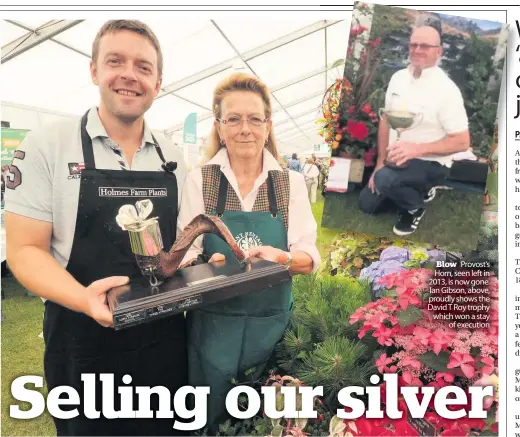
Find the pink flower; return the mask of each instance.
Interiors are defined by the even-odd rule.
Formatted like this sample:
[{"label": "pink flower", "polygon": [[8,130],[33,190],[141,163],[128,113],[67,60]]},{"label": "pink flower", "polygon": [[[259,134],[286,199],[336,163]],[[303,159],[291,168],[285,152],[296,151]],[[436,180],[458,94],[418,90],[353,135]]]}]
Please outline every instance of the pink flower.
[{"label": "pink flower", "polygon": [[436,329],[432,334],[429,340],[434,352],[438,355],[441,350],[446,347],[448,343],[452,338],[451,336],[447,335],[445,330],[441,329]]},{"label": "pink flower", "polygon": [[421,301],[420,300],[416,295],[412,295],[411,293],[402,293],[399,297],[399,301],[398,299],[399,304],[403,310],[407,309],[408,305],[416,305],[416,306],[420,305]]},{"label": "pink flower", "polygon": [[360,338],[360,339],[364,337],[368,331],[372,330],[373,328],[371,325],[367,324],[365,324],[358,332],[358,338]]},{"label": "pink flower", "polygon": [[474,366],[470,363],[474,363],[474,359],[470,355],[466,353],[462,354],[458,352],[453,352],[450,357],[450,361],[447,366],[447,368],[455,368],[460,367],[465,376],[470,379],[475,375],[475,371]]},{"label": "pink flower", "polygon": [[450,373],[444,372],[438,372],[436,376],[436,377],[438,381],[441,377],[445,382],[450,383],[454,381],[454,375]]},{"label": "pink flower", "polygon": [[[352,314],[351,315],[349,320],[350,324],[353,324],[359,321],[364,319],[365,314],[365,309],[364,307],[360,307]],[[331,159],[331,167],[333,161]]]},{"label": "pink flower", "polygon": [[384,326],[380,326],[373,334],[373,337],[376,337],[379,344],[383,346],[391,346],[393,343],[392,337],[393,337],[395,332],[395,328],[388,328]]},{"label": "pink flower", "polygon": [[384,373],[387,367],[387,365],[393,362],[393,359],[388,357],[386,353],[384,353],[376,360],[375,364],[378,369],[379,373]]},{"label": "pink flower", "polygon": [[413,333],[414,337],[414,341],[419,344],[426,345],[428,345],[430,337],[432,336],[431,332],[427,329],[417,326],[416,328],[415,326]]},{"label": "pink flower", "polygon": [[480,361],[486,366],[483,366],[481,370],[483,374],[488,375],[492,374],[495,370],[495,367],[494,358],[489,356],[487,357],[481,358]]},{"label": "pink flower", "polygon": [[417,369],[418,371],[422,366],[421,362],[414,358],[410,357],[406,357],[402,359],[400,363],[403,367],[405,366]]}]

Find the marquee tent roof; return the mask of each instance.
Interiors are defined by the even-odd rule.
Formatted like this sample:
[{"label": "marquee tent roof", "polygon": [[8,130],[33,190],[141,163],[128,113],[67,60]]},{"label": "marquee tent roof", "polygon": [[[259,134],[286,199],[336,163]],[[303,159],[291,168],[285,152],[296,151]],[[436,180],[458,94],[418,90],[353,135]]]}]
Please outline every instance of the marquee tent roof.
[{"label": "marquee tent roof", "polygon": [[[222,20],[146,21],[158,36],[164,55],[164,68],[162,90],[146,116],[150,126],[171,136],[182,134],[184,120],[189,113],[196,112],[198,117],[197,136],[204,137],[209,133],[213,120],[210,110],[213,90],[219,80],[236,70],[255,74],[272,89],[273,119],[280,149],[284,153],[303,152],[324,141],[318,136],[315,121],[319,116],[322,98],[326,90],[343,72],[343,66],[332,66],[345,58],[351,14],[345,13],[345,20],[298,21],[294,20]],[[103,21],[87,20],[55,20],[48,22],[2,20],[0,26],[2,101],[5,106],[36,109],[43,114],[79,115],[99,101],[98,89],[91,82],[89,68],[92,42]]]}]

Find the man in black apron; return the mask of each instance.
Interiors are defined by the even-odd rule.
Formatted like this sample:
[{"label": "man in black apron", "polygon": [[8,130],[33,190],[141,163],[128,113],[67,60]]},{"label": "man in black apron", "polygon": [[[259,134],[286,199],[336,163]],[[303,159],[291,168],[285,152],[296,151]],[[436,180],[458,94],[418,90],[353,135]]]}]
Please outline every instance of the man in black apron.
[{"label": "man in black apron", "polygon": [[[117,20],[105,24],[96,37],[91,68],[94,81],[100,87],[101,105],[87,112],[80,121],[32,134],[17,152],[6,183],[8,189],[6,223],[9,251],[7,255],[15,275],[24,286],[46,299],[44,322],[45,354],[44,358],[45,376],[49,392],[56,386],[68,385],[80,393],[81,406],[62,406],[62,410],[78,408],[79,416],[69,420],[55,419],[57,435],[174,435],[173,418],[165,419],[105,418],[102,413],[98,419],[87,418],[83,411],[84,403],[82,373],[96,373],[96,410],[102,412],[102,396],[99,373],[114,374],[114,411],[122,409],[117,386],[129,386],[121,381],[124,375],[131,375],[130,386],[165,386],[173,397],[178,388],[187,384],[187,365],[184,315],[180,315],[116,332],[111,326],[111,315],[105,301],[109,289],[141,274],[130,248],[129,237],[115,222],[120,206],[149,198],[153,204],[153,216],[159,218],[164,247],[167,251],[175,241],[179,191],[185,175],[182,161],[167,160],[173,153],[160,145],[144,123],[144,114],[160,90],[162,58],[157,40],[149,28],[138,21]],[[78,202],[74,220],[63,220],[68,211],[58,210],[64,197],[79,188],[79,195],[69,200]],[[64,163],[79,139],[81,147],[75,162]],[[63,238],[73,229],[71,249],[63,248]],[[158,410],[158,395],[152,395],[151,410]],[[133,410],[138,410],[137,396],[133,395]],[[65,169],[70,173],[66,178],[59,173]],[[35,184],[23,183],[33,177]]]}]

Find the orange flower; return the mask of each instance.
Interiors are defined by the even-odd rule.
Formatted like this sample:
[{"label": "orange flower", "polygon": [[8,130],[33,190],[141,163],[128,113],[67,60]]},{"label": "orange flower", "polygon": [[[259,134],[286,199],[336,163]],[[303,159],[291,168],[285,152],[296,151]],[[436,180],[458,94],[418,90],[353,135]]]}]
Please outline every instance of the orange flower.
[{"label": "orange flower", "polygon": [[336,141],[340,141],[342,137],[342,135],[340,134],[336,134],[335,139]]},{"label": "orange flower", "polygon": [[334,141],[332,144],[332,149],[336,150],[339,146],[339,142],[338,141]]}]

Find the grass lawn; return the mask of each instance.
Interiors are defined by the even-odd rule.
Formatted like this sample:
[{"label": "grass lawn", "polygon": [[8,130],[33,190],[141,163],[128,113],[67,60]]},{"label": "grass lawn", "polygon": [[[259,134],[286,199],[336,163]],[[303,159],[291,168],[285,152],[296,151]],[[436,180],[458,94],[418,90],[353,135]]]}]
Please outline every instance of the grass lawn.
[{"label": "grass lawn", "polygon": [[330,249],[331,244],[337,235],[341,233],[341,229],[330,229],[321,227],[322,218],[324,207],[324,199],[320,191],[317,194],[317,201],[315,204],[311,205],[314,217],[317,223],[318,227],[317,243],[318,249],[323,260],[328,257]]},{"label": "grass lawn", "polygon": [[488,174],[487,183],[486,187],[490,196],[490,203],[484,206],[484,210],[497,211],[498,209],[498,172],[489,172]]},{"label": "grass lawn", "polygon": [[[42,322],[44,305],[40,298],[25,296],[25,290],[13,277],[3,278],[1,285],[6,297],[2,302],[2,313],[5,317],[1,324],[2,356],[2,373],[1,377],[2,403],[1,411],[2,419],[2,436],[49,436],[56,435],[51,416],[46,412],[38,418],[29,420],[11,419],[9,415],[9,405],[19,404],[24,409],[28,409],[29,404],[16,401],[11,395],[10,387],[13,380],[22,375],[32,375],[43,376],[43,357],[44,343],[43,339],[38,337],[42,330]],[[35,388],[29,385],[28,388]]]},{"label": "grass lawn", "polygon": [[[427,206],[426,211],[416,232],[406,237],[408,240],[435,244],[458,251],[475,248],[477,239],[483,206],[483,194],[454,191],[438,190],[435,199]],[[357,206],[359,191],[342,194],[336,193],[327,193],[324,208],[322,226],[353,232],[359,232],[396,238],[392,231],[397,217],[397,212],[382,213],[377,215],[368,215],[359,210]]]}]

